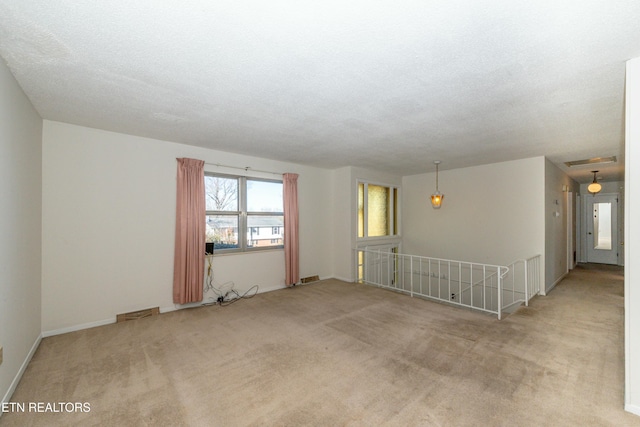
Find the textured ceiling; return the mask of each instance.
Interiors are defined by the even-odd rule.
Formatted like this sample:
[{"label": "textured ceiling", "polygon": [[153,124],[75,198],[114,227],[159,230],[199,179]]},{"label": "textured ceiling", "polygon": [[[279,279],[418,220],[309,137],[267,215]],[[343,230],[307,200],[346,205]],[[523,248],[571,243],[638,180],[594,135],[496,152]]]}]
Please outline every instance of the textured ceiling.
[{"label": "textured ceiling", "polygon": [[329,168],[352,165],[405,175],[434,171],[433,160],[442,160],[441,170],[544,155],[582,183],[591,181],[593,167],[565,168],[564,161],[615,155],[619,163],[600,167],[603,180],[623,180],[625,60],[640,56],[640,1],[541,0],[527,2],[462,0],[430,1],[308,1],[115,0],[82,2],[67,0],[0,0],[0,53],[43,118],[221,150]]}]

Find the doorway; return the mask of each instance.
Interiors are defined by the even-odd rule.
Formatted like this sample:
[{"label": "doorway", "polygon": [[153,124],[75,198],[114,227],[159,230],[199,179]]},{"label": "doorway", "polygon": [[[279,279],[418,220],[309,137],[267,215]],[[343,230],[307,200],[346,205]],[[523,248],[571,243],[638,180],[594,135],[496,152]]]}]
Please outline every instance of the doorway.
[{"label": "doorway", "polygon": [[587,262],[591,263],[610,264],[618,264],[618,229],[617,225],[618,211],[618,198],[617,194],[603,194],[592,196],[587,198],[586,203],[586,225],[587,237],[586,241],[587,251]]}]

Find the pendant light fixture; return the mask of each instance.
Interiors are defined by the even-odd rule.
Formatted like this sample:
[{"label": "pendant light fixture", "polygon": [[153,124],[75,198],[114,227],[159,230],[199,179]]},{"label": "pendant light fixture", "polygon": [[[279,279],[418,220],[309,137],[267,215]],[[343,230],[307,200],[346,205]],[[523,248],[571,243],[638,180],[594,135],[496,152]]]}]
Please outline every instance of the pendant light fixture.
[{"label": "pendant light fixture", "polygon": [[596,173],[600,171],[591,171],[594,175],[593,181],[587,188],[590,193],[594,195],[600,192],[602,188],[601,184],[597,183]]},{"label": "pendant light fixture", "polygon": [[438,167],[441,162],[438,160],[433,162],[436,166],[436,192],[431,195],[431,199],[432,207],[435,209],[439,209],[441,206],[444,196],[444,194],[441,194],[438,189]]}]

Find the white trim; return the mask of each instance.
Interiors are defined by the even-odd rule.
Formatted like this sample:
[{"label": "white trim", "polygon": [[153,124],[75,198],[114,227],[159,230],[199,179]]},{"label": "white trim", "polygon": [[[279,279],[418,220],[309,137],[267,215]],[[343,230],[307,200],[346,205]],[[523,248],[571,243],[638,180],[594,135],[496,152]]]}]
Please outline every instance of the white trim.
[{"label": "white trim", "polygon": [[574,218],[573,191],[566,191],[566,216],[567,238],[567,271],[574,268],[574,238],[573,231],[574,227],[573,216]]},{"label": "white trim", "polygon": [[640,416],[640,406],[631,404],[625,404],[625,408],[624,406],[625,411],[632,413],[632,414]]},{"label": "white trim", "polygon": [[568,272],[565,272],[562,276],[557,279],[545,292],[546,293],[542,294],[546,296],[548,292],[549,292],[559,283],[568,275]]},{"label": "white trim", "polygon": [[[91,322],[43,332],[40,337],[48,337],[86,329],[116,323],[116,319],[112,318],[99,321]],[[177,304],[173,306],[164,307],[159,309],[161,314],[188,308],[193,308],[202,306],[206,304],[206,300],[201,302],[193,303],[181,305]],[[280,284],[275,286],[265,287],[259,287],[258,294],[280,290],[288,287]],[[321,277],[319,281],[333,278],[345,281],[346,282],[352,282],[354,280],[335,277]],[[298,286],[303,284],[297,284]]]},{"label": "white trim", "polygon": [[116,323],[116,319],[112,318],[99,321],[91,322],[67,327],[53,330],[43,332],[42,335],[44,337],[48,337],[77,331],[105,325],[109,324]]},{"label": "white trim", "polygon": [[[393,239],[402,241],[401,228],[401,213],[400,208],[401,194],[401,184],[389,184],[358,178],[356,178],[355,195],[355,236],[357,244],[364,244],[371,240],[386,240]],[[392,231],[394,222],[397,227],[396,234],[390,234],[382,236],[368,236],[368,223],[368,186],[371,185],[389,188],[391,195],[388,200],[389,222],[390,233]],[[363,200],[363,224],[365,224],[365,230],[362,232],[367,235],[360,237],[358,235],[358,211],[359,199],[358,199],[359,185],[362,183],[364,187]],[[396,210],[392,209],[395,201]],[[396,190],[394,195],[393,190]]]},{"label": "white trim", "polygon": [[[36,351],[39,346],[43,336],[41,333],[36,339],[21,366],[5,395],[0,403],[1,404],[9,402],[27,367]],[[0,411],[0,418],[2,415],[2,411]]]},{"label": "white trim", "polygon": [[[174,305],[174,306],[165,307],[163,308],[159,308],[160,313],[162,314],[170,312],[179,310],[183,308],[192,308],[190,307],[185,305],[185,306]],[[202,303],[197,303],[200,305],[202,305]]]},{"label": "white trim", "polygon": [[[91,322],[43,332],[41,337],[48,337],[86,329],[116,323],[116,318],[114,318]],[[181,305],[177,304],[173,306],[164,307],[159,309],[161,314],[184,309],[200,307],[206,304],[206,301],[186,304]],[[259,287],[258,294],[288,288],[281,284],[280,286],[272,286],[267,288]],[[324,281],[324,278],[319,279]]]}]

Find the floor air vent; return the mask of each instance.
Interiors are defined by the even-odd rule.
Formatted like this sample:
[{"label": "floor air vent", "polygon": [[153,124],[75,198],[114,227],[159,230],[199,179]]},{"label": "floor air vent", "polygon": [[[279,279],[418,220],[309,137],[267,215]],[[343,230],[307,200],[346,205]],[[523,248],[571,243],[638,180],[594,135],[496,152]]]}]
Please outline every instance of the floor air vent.
[{"label": "floor air vent", "polygon": [[117,323],[131,320],[135,320],[147,317],[159,315],[159,307],[154,307],[156,308],[151,308],[132,312],[120,314],[117,315]]}]

